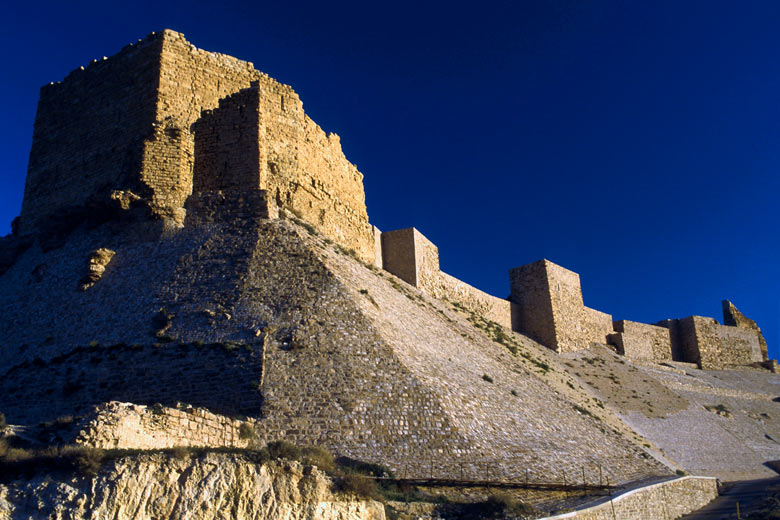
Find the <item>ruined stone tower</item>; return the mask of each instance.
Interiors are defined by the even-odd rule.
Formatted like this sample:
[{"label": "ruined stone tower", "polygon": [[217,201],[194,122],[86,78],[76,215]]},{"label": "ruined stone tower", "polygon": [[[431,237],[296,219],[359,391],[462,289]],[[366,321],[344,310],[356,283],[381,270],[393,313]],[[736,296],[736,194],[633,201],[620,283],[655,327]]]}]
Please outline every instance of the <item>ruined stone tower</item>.
[{"label": "ruined stone tower", "polygon": [[367,217],[361,172],[343,156],[338,136],[326,133],[303,112],[302,103],[293,89],[254,69],[252,64],[229,56],[197,49],[180,34],[166,29],[126,47],[118,54],[73,71],[62,81],[41,88],[22,210],[18,228],[19,235],[32,235],[61,227],[64,223],[74,226],[103,208],[129,200],[142,202],[154,216],[182,224],[186,214],[184,206],[196,182],[198,190],[219,191],[240,187],[267,190],[273,203],[299,216],[344,247],[352,249],[365,261],[375,263],[374,236]]}]

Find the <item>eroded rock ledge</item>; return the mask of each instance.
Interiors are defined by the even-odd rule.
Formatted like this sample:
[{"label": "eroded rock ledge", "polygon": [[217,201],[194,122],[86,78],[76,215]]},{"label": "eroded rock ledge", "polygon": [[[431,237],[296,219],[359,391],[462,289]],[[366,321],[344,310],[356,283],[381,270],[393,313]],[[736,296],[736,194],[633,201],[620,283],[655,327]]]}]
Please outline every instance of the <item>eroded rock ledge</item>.
[{"label": "eroded rock ledge", "polygon": [[153,518],[159,520],[187,518],[192,519],[268,519],[303,520],[307,519],[370,520],[385,520],[384,506],[379,502],[335,495],[331,491],[331,480],[317,468],[290,461],[276,461],[257,464],[240,455],[210,453],[197,457],[183,456],[179,458],[158,454],[121,458],[103,467],[95,477],[80,476],[58,481],[44,475],[28,480],[0,486],[0,520],[16,518],[47,518],[59,520]]}]

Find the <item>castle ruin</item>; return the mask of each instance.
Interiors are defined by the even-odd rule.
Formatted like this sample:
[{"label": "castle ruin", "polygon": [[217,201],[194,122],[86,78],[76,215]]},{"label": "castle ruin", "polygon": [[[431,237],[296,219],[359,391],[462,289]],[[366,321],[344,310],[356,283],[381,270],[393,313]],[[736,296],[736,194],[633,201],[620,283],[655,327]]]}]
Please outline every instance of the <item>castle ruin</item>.
[{"label": "castle ruin", "polygon": [[15,226],[17,243],[49,234],[59,235],[112,207],[142,207],[150,217],[181,227],[187,220],[234,219],[247,215],[275,218],[280,209],[297,216],[365,262],[381,267],[436,298],[450,300],[505,327],[527,335],[559,353],[577,351],[595,343],[612,345],[622,354],[634,360],[690,362],[709,369],[768,361],[766,344],[757,326],[724,301],[724,324],[698,316],[663,321],[654,325],[614,319],[609,315],[584,305],[578,275],[545,259],[510,270],[510,299],[495,298],[439,270],[439,249],[415,228],[381,232],[369,223],[360,171],[343,156],[338,135],[326,133],[304,113],[297,93],[255,69],[251,63],[195,48],[180,34],[166,29],[124,49],[118,54],[73,71],[65,80],[41,88],[21,216]]},{"label": "castle ruin", "polygon": [[[509,271],[509,298],[494,297],[440,270],[438,247],[414,227],[382,232],[369,222],[361,173],[344,157],[338,136],[326,133],[304,113],[298,94],[238,59],[194,48],[182,35],[165,29],[41,89],[22,210],[10,236],[0,238],[0,406],[12,425],[42,425],[65,414],[85,420],[76,440],[91,446],[145,449],[179,446],[244,447],[241,429],[252,428],[259,443],[283,439],[301,445],[319,445],[349,457],[380,463],[405,476],[430,476],[434,460],[439,477],[479,476],[488,462],[497,479],[544,478],[565,473],[628,482],[689,470],[718,475],[762,475],[764,461],[777,459],[776,375],[754,367],[773,368],[759,327],[725,300],[723,325],[698,315],[651,324],[622,320],[585,305],[578,274],[544,259]],[[718,405],[729,406],[740,425],[740,442],[734,443],[732,430],[719,425]],[[698,446],[705,427],[711,451]]]}]

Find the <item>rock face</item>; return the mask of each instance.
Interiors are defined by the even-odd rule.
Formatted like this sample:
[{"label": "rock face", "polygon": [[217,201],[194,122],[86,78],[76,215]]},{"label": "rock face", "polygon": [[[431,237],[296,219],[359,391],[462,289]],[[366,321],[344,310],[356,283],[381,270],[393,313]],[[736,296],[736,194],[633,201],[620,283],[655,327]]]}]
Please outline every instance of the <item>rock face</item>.
[{"label": "rock face", "polygon": [[59,520],[73,520],[107,518],[118,520],[142,518],[167,519],[268,519],[303,520],[308,519],[359,520],[384,520],[384,507],[379,502],[335,495],[330,491],[331,481],[315,467],[304,467],[296,462],[271,462],[260,465],[236,455],[210,454],[196,458],[172,459],[163,455],[151,455],[120,459],[103,469],[93,478],[75,477],[69,480],[56,481],[46,477],[0,486],[0,520],[23,518],[47,518]]},{"label": "rock face", "polygon": [[88,289],[101,279],[105,271],[106,267],[115,254],[115,251],[104,248],[99,248],[90,254],[86,274],[81,278],[79,286],[80,290],[84,291]]}]

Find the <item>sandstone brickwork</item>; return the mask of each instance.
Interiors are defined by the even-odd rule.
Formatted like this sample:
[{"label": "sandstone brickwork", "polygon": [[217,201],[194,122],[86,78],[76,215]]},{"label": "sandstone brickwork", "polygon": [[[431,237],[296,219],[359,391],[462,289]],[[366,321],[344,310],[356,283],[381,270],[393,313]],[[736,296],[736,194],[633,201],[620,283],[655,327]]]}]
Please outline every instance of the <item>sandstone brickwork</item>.
[{"label": "sandstone brickwork", "polygon": [[695,477],[685,477],[650,485],[628,491],[592,507],[546,518],[541,520],[561,520],[566,519],[589,520],[662,520],[675,519],[705,506],[719,495],[717,481],[713,478]]},{"label": "sandstone brickwork", "polygon": [[99,200],[108,199],[111,189],[129,189],[140,191],[140,173],[145,139],[152,137],[157,116],[155,104],[162,48],[161,35],[154,35],[124,49],[112,58],[95,61],[70,73],[62,82],[52,83],[41,88],[19,227],[19,234],[33,234],[57,224],[62,219]]},{"label": "sandstone brickwork", "polygon": [[712,318],[694,316],[677,320],[664,320],[653,325],[624,320],[613,322],[611,315],[584,306],[578,274],[545,259],[510,270],[512,328],[527,335],[558,352],[572,352],[585,349],[594,343],[610,343],[622,354],[631,359],[652,362],[677,361],[693,363],[704,369],[720,369],[725,367],[761,363],[766,359],[765,342],[755,322],[746,318],[728,301],[724,301],[724,316],[727,322],[735,325],[720,325]]},{"label": "sandstone brickwork", "polygon": [[[125,48],[119,54],[73,72],[62,82],[42,88],[20,223],[21,234],[34,234],[50,227],[52,219],[67,214],[74,221],[92,206],[108,202],[111,191],[129,191],[141,195],[156,215],[181,223],[185,220],[184,203],[193,190],[193,170],[198,161],[191,129],[205,111],[214,110],[223,114],[204,113],[209,121],[194,127],[202,132],[201,145],[205,171],[212,168],[211,177],[203,175],[204,188],[221,184],[217,168],[240,171],[230,175],[243,176],[249,168],[258,179],[254,187],[271,191],[279,207],[287,208],[345,247],[355,250],[364,261],[375,262],[374,237],[366,212],[361,173],[343,156],[338,135],[325,133],[304,112],[296,92],[253,68],[253,64],[227,56],[197,49],[180,34],[166,30]],[[242,154],[231,154],[237,135],[255,135],[263,156],[247,156],[246,142],[241,142]],[[222,140],[223,150],[209,149],[204,136]],[[254,85],[254,89],[234,97],[228,97]]]},{"label": "sandstone brickwork", "polygon": [[656,362],[667,360],[672,361],[672,347],[669,328],[624,320],[614,322],[615,333],[609,336],[610,343],[616,346],[619,353],[629,359]]},{"label": "sandstone brickwork", "polygon": [[488,294],[440,270],[438,248],[414,227],[381,233],[382,267],[412,285],[437,298],[457,303],[470,311],[512,330],[512,312],[510,302]]},{"label": "sandstone brickwork", "polygon": [[384,269],[394,274],[411,285],[418,287],[430,285],[431,279],[438,273],[439,265],[438,248],[415,228],[405,228],[381,233],[382,256]]},{"label": "sandstone brickwork", "polygon": [[[641,456],[642,446],[603,426],[603,422],[579,412],[540,377],[541,367],[556,364],[544,348],[519,335],[514,340],[528,350],[525,357],[492,340],[449,306],[385,272],[369,269],[332,244],[287,220],[252,219],[193,222],[159,240],[134,242],[124,236],[76,231],[62,248],[45,253],[33,247],[1,278],[3,356],[0,360],[0,406],[11,423],[34,424],[68,414],[79,416],[105,401],[116,400],[144,405],[184,403],[219,414],[243,414],[257,419],[258,443],[283,439],[299,444],[319,444],[339,454],[380,463],[409,476],[429,475],[432,459],[440,476],[479,475],[488,459],[496,476],[521,478],[526,469],[538,480],[551,471],[579,472],[581,466],[608,454],[613,462],[603,471],[616,481],[626,481],[668,471],[663,465]],[[117,252],[101,280],[86,292],[75,287],[89,253],[100,244]],[[32,271],[46,263],[37,283]],[[550,379],[565,372],[558,365]]]},{"label": "sandstone brickwork", "polygon": [[[609,458],[602,471],[616,483],[668,474],[675,466],[649,447],[565,368],[576,353],[615,334],[611,315],[584,306],[579,275],[545,260],[510,271],[511,301],[493,297],[441,271],[438,248],[415,228],[384,232],[368,224],[361,174],[343,155],[338,136],[326,133],[306,116],[296,92],[255,70],[251,63],[197,49],[176,33],[165,30],[42,91],[21,220],[0,259],[0,409],[11,423],[34,424],[66,415],[88,415],[109,400],[130,403],[106,405],[85,429],[82,441],[103,446],[168,447],[176,445],[243,446],[240,422],[225,416],[248,415],[261,443],[284,439],[299,444],[319,444],[341,455],[381,463],[406,476],[427,476],[435,463],[437,477],[478,476],[487,461],[495,478],[573,474]],[[617,335],[627,358],[695,360],[703,368],[749,363],[762,353],[755,328],[721,325],[696,317],[668,322],[669,356],[661,328],[622,321]],[[108,135],[97,135],[104,119]]]},{"label": "sandstone brickwork", "polygon": [[245,421],[215,414],[204,408],[195,408],[189,405],[182,405],[178,407],[148,406],[113,401],[98,405],[87,423],[83,425],[75,440],[76,444],[105,449],[130,449],[151,450],[168,449],[176,447],[223,447],[246,448],[256,439],[255,427],[256,422],[253,418]]},{"label": "sandstone brickwork", "polygon": [[697,316],[691,316],[686,318],[659,322],[659,325],[669,328],[673,344],[672,350],[678,354],[673,360],[694,363],[703,369],[720,369],[731,366],[752,364],[762,362],[764,358],[759,339],[760,334],[757,330],[721,325],[712,318]]},{"label": "sandstone brickwork", "polygon": [[764,337],[755,321],[743,315],[731,301],[727,300],[722,300],[723,318],[723,325],[730,326],[757,331],[762,356],[765,362],[769,359],[768,354],[767,345]]},{"label": "sandstone brickwork", "polygon": [[517,305],[517,329],[558,352],[569,352],[586,348],[592,343],[606,344],[607,336],[613,332],[611,315],[585,307],[582,296],[579,275],[547,260],[540,261],[510,270],[511,301]]}]

